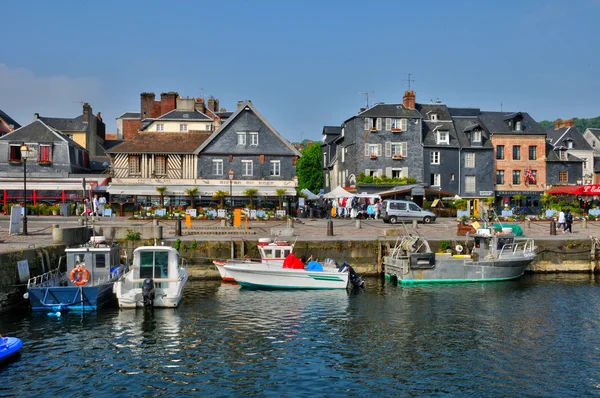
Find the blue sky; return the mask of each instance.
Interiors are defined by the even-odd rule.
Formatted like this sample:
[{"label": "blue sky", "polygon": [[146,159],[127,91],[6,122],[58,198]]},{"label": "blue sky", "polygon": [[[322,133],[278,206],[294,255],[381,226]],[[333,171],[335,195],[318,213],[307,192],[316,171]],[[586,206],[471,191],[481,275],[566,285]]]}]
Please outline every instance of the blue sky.
[{"label": "blue sky", "polygon": [[401,103],[410,72],[418,102],[442,101],[451,106],[466,106],[492,110],[527,111],[537,120],[600,116],[600,50],[600,0],[546,1],[350,1],[228,1],[224,0],[202,1],[42,1],[10,0],[3,2],[3,51],[0,60],[0,108],[24,125],[31,121],[36,111],[44,116],[73,117],[81,114],[81,101],[90,102],[94,112],[101,111],[109,132],[116,131],[115,117],[127,111],[139,112],[139,93],[176,91],[184,97],[213,96],[220,100],[221,106],[233,111],[238,100],[251,99],[259,111],[289,140],[298,141],[301,137],[319,141],[323,125],[337,125],[355,114],[367,102],[362,92],[371,92],[369,102]]}]

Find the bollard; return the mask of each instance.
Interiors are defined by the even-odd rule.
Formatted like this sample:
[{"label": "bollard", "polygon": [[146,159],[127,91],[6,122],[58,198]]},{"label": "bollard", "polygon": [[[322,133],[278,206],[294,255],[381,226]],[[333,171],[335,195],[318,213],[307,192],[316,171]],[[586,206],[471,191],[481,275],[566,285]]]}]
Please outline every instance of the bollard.
[{"label": "bollard", "polygon": [[182,234],[182,226],[181,219],[178,218],[176,221],[175,226],[175,236],[181,236]]},{"label": "bollard", "polygon": [[79,220],[78,218],[78,224],[79,226],[83,226],[84,224],[84,219],[80,218]]},{"label": "bollard", "polygon": [[356,227],[357,229],[361,229],[361,220],[357,218],[355,222]]},{"label": "bollard", "polygon": [[294,228],[294,219],[292,218],[288,218],[287,223],[287,228],[292,229],[290,228]]},{"label": "bollard", "polygon": [[328,220],[327,227],[327,236],[334,236],[333,229],[333,222],[332,220]]},{"label": "bollard", "polygon": [[550,235],[556,235],[556,222],[553,220],[551,220],[550,225]]},{"label": "bollard", "polygon": [[531,227],[530,223],[531,225],[531,221],[530,219],[526,219],[526,226],[528,229]]},{"label": "bollard", "polygon": [[582,221],[582,229],[587,229],[587,219],[583,218]]},{"label": "bollard", "polygon": [[220,226],[224,228],[224,227],[228,226],[226,224],[227,220],[223,219],[221,219],[220,222]]},{"label": "bollard", "polygon": [[314,219],[314,209],[311,207],[309,210],[309,215],[310,219]]},{"label": "bollard", "polygon": [[412,223],[412,227],[415,229],[417,229],[417,224],[418,226],[417,220],[413,220]]},{"label": "bollard", "polygon": [[153,221],[153,226],[158,226],[159,224],[159,220],[155,219]]}]

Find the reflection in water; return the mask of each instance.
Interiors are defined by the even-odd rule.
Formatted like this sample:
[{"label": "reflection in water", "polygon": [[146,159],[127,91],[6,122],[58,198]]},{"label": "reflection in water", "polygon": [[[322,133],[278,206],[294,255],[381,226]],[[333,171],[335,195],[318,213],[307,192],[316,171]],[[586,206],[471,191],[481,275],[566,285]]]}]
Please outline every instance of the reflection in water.
[{"label": "reflection in water", "polygon": [[600,383],[599,321],[600,313],[598,279],[587,275],[539,275],[508,282],[447,285],[392,286],[381,280],[369,280],[367,290],[358,294],[341,291],[270,291],[241,289],[238,285],[213,282],[188,282],[182,305],[177,309],[133,310],[112,309],[83,317],[71,313],[59,319],[43,315],[14,313],[0,319],[0,333],[21,337],[25,344],[22,358],[0,370],[0,395],[34,396],[103,395],[120,396],[198,394],[207,396],[388,395],[546,395],[559,396],[597,394]]}]

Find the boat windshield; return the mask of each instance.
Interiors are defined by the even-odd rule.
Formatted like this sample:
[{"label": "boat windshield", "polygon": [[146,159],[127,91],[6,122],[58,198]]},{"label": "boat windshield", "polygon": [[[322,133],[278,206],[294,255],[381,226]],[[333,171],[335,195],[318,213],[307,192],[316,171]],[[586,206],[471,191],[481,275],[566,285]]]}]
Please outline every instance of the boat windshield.
[{"label": "boat windshield", "polygon": [[140,278],[159,278],[168,276],[168,259],[169,253],[166,251],[142,251],[140,254]]}]

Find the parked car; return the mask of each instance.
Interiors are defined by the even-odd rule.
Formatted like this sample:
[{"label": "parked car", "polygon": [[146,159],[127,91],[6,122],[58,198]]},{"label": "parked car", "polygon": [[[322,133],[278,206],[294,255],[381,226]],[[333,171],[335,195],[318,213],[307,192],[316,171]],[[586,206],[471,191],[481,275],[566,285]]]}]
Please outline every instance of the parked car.
[{"label": "parked car", "polygon": [[436,215],[433,213],[423,209],[413,202],[402,200],[384,200],[382,204],[382,218],[385,223],[395,224],[401,221],[409,221],[416,220],[428,224],[436,220]]}]

